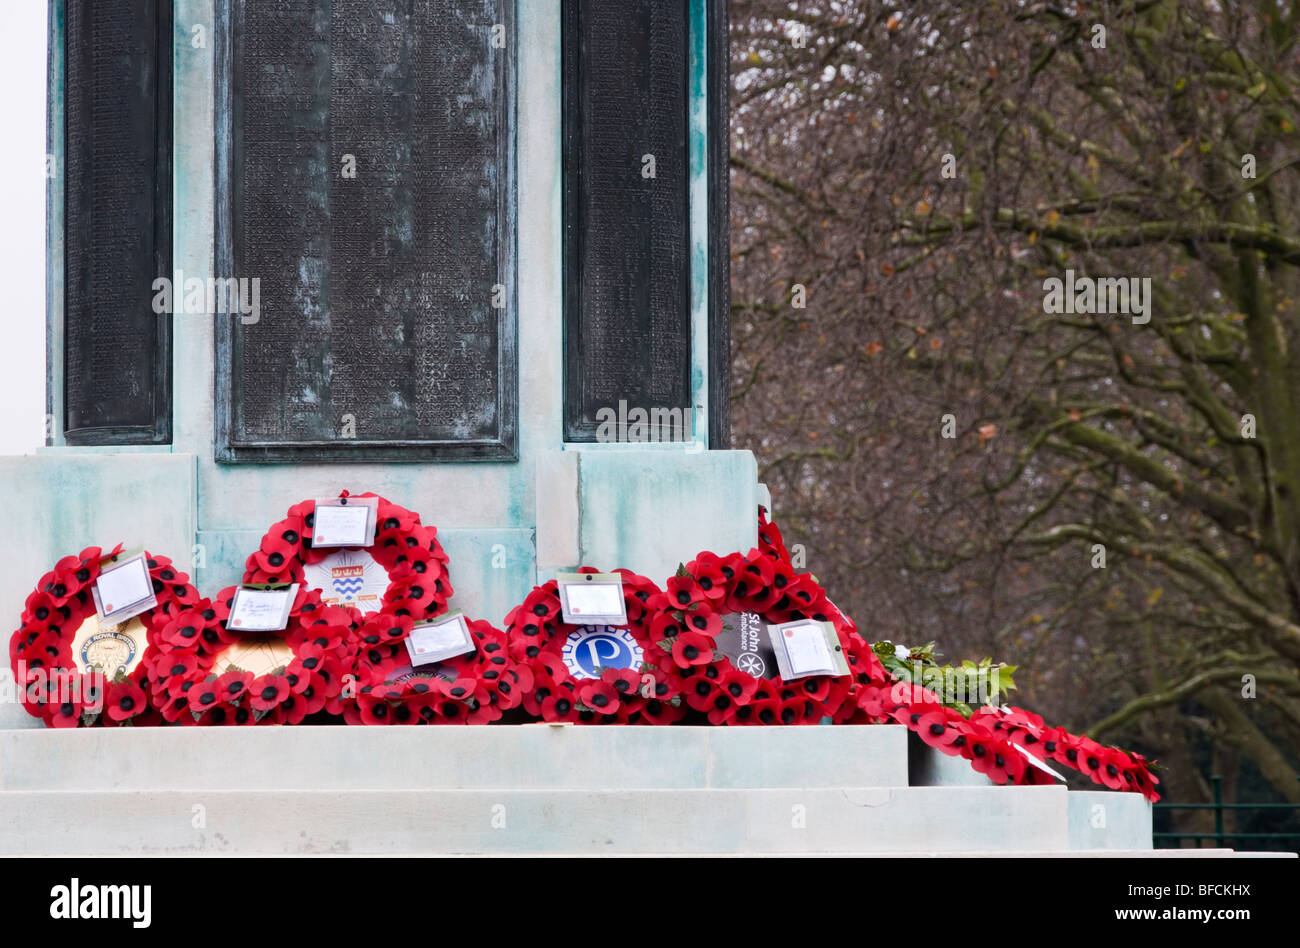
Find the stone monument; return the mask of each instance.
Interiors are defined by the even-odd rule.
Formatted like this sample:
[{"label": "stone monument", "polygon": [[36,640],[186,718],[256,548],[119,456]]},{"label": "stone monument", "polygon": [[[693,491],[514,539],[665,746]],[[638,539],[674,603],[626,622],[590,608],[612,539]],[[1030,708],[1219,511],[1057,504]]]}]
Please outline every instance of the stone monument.
[{"label": "stone monument", "polygon": [[[538,581],[578,565],[631,569],[661,583],[699,550],[749,551],[762,489],[749,452],[728,450],[727,0],[50,0],[48,256],[48,446],[36,456],[0,459],[16,522],[0,556],[0,608],[16,626],[32,584],[64,554],[120,542],[174,558],[209,596],[237,581],[264,531],[299,500],[370,490],[421,513],[450,553],[455,609],[498,624]],[[123,728],[30,732],[39,723],[13,701],[1,703],[0,852],[1053,852],[1150,848],[1150,807],[1137,795],[1067,794],[1065,787],[996,787],[913,755],[926,750],[900,727]],[[1088,818],[1100,807],[1112,815],[1104,831]]]},{"label": "stone monument", "polygon": [[[749,452],[728,450],[727,17],[726,0],[489,0],[410,3],[384,0],[51,0],[49,94],[48,361],[48,446],[34,457],[0,458],[24,541],[1,552],[0,608],[16,622],[29,587],[59,557],[89,545],[138,544],[176,559],[206,595],[236,581],[265,529],[301,498],[372,490],[421,513],[450,553],[455,608],[498,623],[539,579],[573,566],[627,567],[661,582],[699,549],[747,550],[755,543],[756,465]],[[5,723],[29,724],[20,708],[6,707]]]}]

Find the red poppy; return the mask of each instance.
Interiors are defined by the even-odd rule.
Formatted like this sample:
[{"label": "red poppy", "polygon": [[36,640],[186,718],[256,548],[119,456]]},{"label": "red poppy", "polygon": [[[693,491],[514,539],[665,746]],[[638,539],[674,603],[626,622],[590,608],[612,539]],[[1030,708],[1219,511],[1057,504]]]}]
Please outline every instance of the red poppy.
[{"label": "red poppy", "polygon": [[401,535],[411,531],[419,525],[419,516],[412,511],[381,499],[378,505],[376,526],[377,534]]},{"label": "red poppy", "polygon": [[188,710],[195,715],[206,713],[220,704],[220,697],[217,691],[215,680],[195,683],[187,692]]},{"label": "red poppy", "polygon": [[[731,723],[734,719],[738,710],[742,706],[728,689],[724,687],[715,687],[708,700],[706,709],[708,721],[715,726],[721,726]],[[738,683],[733,683],[732,688],[738,687]]]},{"label": "red poppy", "polygon": [[790,558],[781,533],[778,527],[767,519],[766,510],[760,506],[759,511],[758,540],[760,549],[767,555],[788,562]]},{"label": "red poppy", "polygon": [[640,694],[643,689],[642,676],[639,670],[631,668],[616,669],[604,668],[601,675],[601,680],[610,685],[622,701],[631,698],[650,696]]},{"label": "red poppy", "polygon": [[773,560],[764,556],[755,554],[746,558],[730,588],[725,603],[727,610],[738,612],[749,611],[751,599],[765,594],[772,584],[774,573]]},{"label": "red poppy", "polygon": [[120,682],[110,682],[107,687],[107,698],[106,713],[112,720],[120,722],[139,715],[147,709],[146,697],[142,689],[133,680],[127,679]]},{"label": "red poppy", "polygon": [[703,553],[687,567],[705,597],[716,605],[725,597],[729,578],[722,570],[722,559],[711,553]]},{"label": "red poppy", "polygon": [[250,706],[260,712],[269,712],[287,698],[290,693],[288,682],[284,676],[274,675],[263,675],[254,680],[248,688]]},{"label": "red poppy", "polygon": [[747,704],[753,699],[759,688],[760,680],[743,671],[734,668],[722,673],[718,680],[718,687],[729,695],[733,701],[739,704]]},{"label": "red poppy", "polygon": [[49,704],[50,713],[46,719],[49,726],[56,728],[77,728],[80,724],[85,706],[81,700],[68,696],[65,700]]},{"label": "red poppy", "polygon": [[757,725],[772,726],[780,724],[781,703],[779,699],[773,698],[762,698],[754,701],[748,706],[752,711],[753,716],[751,720]]},{"label": "red poppy", "polygon": [[782,700],[780,716],[782,725],[807,725],[820,723],[822,716],[818,704],[810,699],[797,695]]},{"label": "red poppy", "polygon": [[707,636],[711,639],[719,634],[722,629],[722,616],[708,607],[703,607],[697,610],[685,612],[684,623],[686,631]]},{"label": "red poppy", "polygon": [[555,695],[557,686],[553,677],[545,672],[534,670],[533,675],[533,686],[525,694],[522,704],[526,711],[535,717],[542,717],[542,702]]},{"label": "red poppy", "polygon": [[18,653],[28,669],[46,668],[54,667],[58,664],[64,648],[63,638],[58,634],[46,629],[27,641],[27,645]]},{"label": "red poppy", "polygon": [[611,715],[616,714],[619,708],[620,698],[619,692],[611,683],[596,679],[589,679],[580,685],[578,691],[578,699],[585,706],[602,715]]},{"label": "red poppy", "polygon": [[200,678],[201,661],[198,652],[173,649],[160,653],[150,667],[150,676],[155,693],[174,695],[182,693],[182,684],[188,681],[192,682]]},{"label": "red poppy", "polygon": [[990,735],[982,738],[975,738],[968,735],[967,739],[969,747],[971,764],[976,771],[984,774],[997,784],[1015,783],[1023,776],[1026,765],[1024,758],[1006,742],[994,738]]},{"label": "red poppy", "polygon": [[651,601],[659,591],[657,586],[650,580],[626,570],[621,569],[615,571],[622,577],[627,615],[630,622],[640,622],[646,614],[652,610]]},{"label": "red poppy", "polygon": [[523,703],[525,697],[534,686],[534,673],[531,667],[525,664],[518,664],[508,669],[497,688],[499,696],[497,702],[503,710],[509,710],[519,706]]},{"label": "red poppy", "polygon": [[159,634],[160,641],[175,648],[186,649],[199,645],[201,634],[207,626],[196,611],[182,611],[171,618],[162,628]]},{"label": "red poppy", "polygon": [[294,657],[287,670],[292,690],[300,694],[310,686],[313,674],[325,666],[327,655],[326,649],[314,643],[304,645],[295,653]]},{"label": "red poppy", "polygon": [[1072,765],[1095,781],[1100,783],[1099,774],[1102,769],[1102,761],[1107,758],[1109,750],[1086,736],[1080,736],[1075,739],[1073,749],[1077,751],[1077,758],[1071,760]]},{"label": "red poppy", "polygon": [[683,625],[672,612],[665,611],[656,613],[651,620],[650,631],[650,638],[656,642],[668,639],[673,639],[685,630]]},{"label": "red poppy", "polygon": [[[714,698],[719,689],[718,684],[720,673],[714,668],[701,668],[699,673],[686,678],[682,682],[682,693],[688,705],[698,711],[707,712],[714,707]],[[713,677],[709,676],[708,672],[713,672]]]},{"label": "red poppy", "polygon": [[1101,759],[1094,778],[1096,780],[1111,790],[1128,790],[1128,781],[1125,776],[1131,773],[1132,763],[1124,753],[1111,747]]},{"label": "red poppy", "polygon": [[324,708],[328,700],[326,682],[319,676],[313,675],[307,687],[296,697],[304,706],[304,716],[317,713]]},{"label": "red poppy", "polygon": [[668,579],[665,585],[665,597],[671,609],[684,610],[694,603],[706,600],[707,596],[694,577],[686,575],[684,576],[674,576]]},{"label": "red poppy", "polygon": [[827,676],[811,676],[804,678],[798,679],[795,684],[804,697],[823,704],[830,695],[834,678]]},{"label": "red poppy", "polygon": [[188,577],[183,573],[177,573],[172,581],[168,585],[171,595],[168,607],[172,609],[183,606],[191,606],[200,601],[200,596],[197,590],[187,582]]},{"label": "red poppy", "polygon": [[910,704],[901,704],[886,712],[886,716],[910,730],[915,730],[919,725],[920,719],[931,709]]},{"label": "red poppy", "polygon": [[561,604],[557,595],[552,591],[543,587],[542,591],[534,590],[525,603],[526,622],[541,624],[561,614]]},{"label": "red poppy", "polygon": [[298,578],[301,568],[297,560],[299,544],[286,541],[281,535],[269,535],[263,540],[259,549],[251,555],[246,564],[246,568],[258,571],[262,581],[277,582]]},{"label": "red poppy", "polygon": [[300,724],[308,712],[308,702],[299,695],[292,693],[268,717],[273,723],[283,725],[295,725]]},{"label": "red poppy", "polygon": [[887,689],[873,685],[868,685],[863,687],[857,696],[857,707],[873,721],[882,720],[886,715],[883,704],[887,696]]},{"label": "red poppy", "polygon": [[1084,771],[1082,759],[1090,750],[1085,743],[1085,738],[1067,733],[1063,733],[1060,740],[1054,757],[1057,761],[1080,771]]},{"label": "red poppy", "polygon": [[22,618],[23,625],[35,622],[44,622],[49,619],[56,607],[55,599],[47,592],[38,588],[27,597]]},{"label": "red poppy", "polygon": [[76,575],[81,571],[88,579],[92,569],[83,563],[81,559],[75,556],[65,556],[57,562],[51,576],[47,590],[57,604],[61,605],[78,592],[84,584]]},{"label": "red poppy", "polygon": [[713,641],[708,636],[689,631],[682,631],[673,641],[671,650],[673,661],[678,667],[687,668],[706,665],[712,662],[714,657]]},{"label": "red poppy", "polygon": [[[795,578],[794,570],[787,562],[761,557],[752,562],[756,564],[764,564],[772,570],[770,577],[759,590],[751,592],[748,597],[753,611],[763,612],[787,607],[787,588],[791,586]],[[753,575],[748,565],[742,575]]]},{"label": "red poppy", "polygon": [[549,722],[577,722],[579,714],[577,696],[566,689],[561,688],[540,702],[540,709],[543,719]]},{"label": "red poppy", "polygon": [[951,745],[962,733],[955,728],[950,727],[948,715],[940,711],[932,711],[921,716],[917,721],[914,732],[928,745],[951,755],[959,752]]},{"label": "red poppy", "polygon": [[245,695],[254,678],[252,673],[245,671],[229,670],[218,678],[215,684],[215,690],[223,702],[230,703],[235,703],[241,700]]},{"label": "red poppy", "polygon": [[361,723],[368,725],[386,725],[392,723],[389,704],[385,701],[368,695],[361,695],[358,701],[358,705],[360,712]]},{"label": "red poppy", "polygon": [[[669,724],[681,719],[686,712],[679,696],[675,698],[666,695],[662,698],[654,696],[654,689],[650,688],[651,696],[639,704],[625,703],[620,707],[620,714],[630,718],[633,713],[639,713],[638,721],[645,724],[660,725]],[[629,710],[634,708],[638,710],[635,712]]]}]

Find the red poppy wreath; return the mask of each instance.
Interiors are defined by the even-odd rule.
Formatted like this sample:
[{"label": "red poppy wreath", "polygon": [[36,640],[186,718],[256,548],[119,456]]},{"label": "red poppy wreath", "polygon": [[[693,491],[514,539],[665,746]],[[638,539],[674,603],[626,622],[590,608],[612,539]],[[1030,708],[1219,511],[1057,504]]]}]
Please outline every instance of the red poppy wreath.
[{"label": "red poppy wreath", "polygon": [[199,601],[198,593],[167,557],[143,553],[157,605],[121,623],[101,623],[92,594],[104,561],[122,552],[120,544],[106,555],[99,547],[88,547],[77,555],[62,558],[39,582],[26,601],[19,629],[11,636],[9,654],[15,681],[22,685],[24,708],[51,727],[139,725],[159,722],[147,699],[149,659],[159,648],[158,632],[172,616]]},{"label": "red poppy wreath", "polygon": [[414,666],[407,645],[414,623],[410,617],[379,614],[370,616],[359,631],[355,669],[358,688],[355,701],[346,702],[344,714],[349,724],[486,724],[500,719],[504,712],[520,706],[533,684],[531,668],[510,659],[505,632],[482,620],[466,620],[475,650],[428,665]]},{"label": "red poppy wreath", "polygon": [[226,628],[236,587],[228,587],[212,602],[204,600],[170,618],[159,631],[160,647],[149,663],[153,703],[166,721],[188,725],[299,724],[307,715],[322,711],[336,715],[342,714],[342,693],[346,672],[352,663],[354,627],[359,618],[355,610],[323,604],[319,591],[299,588],[285,630],[271,633],[243,632]]},{"label": "red poppy wreath", "polygon": [[899,723],[915,733],[927,745],[947,755],[964,757],[976,771],[998,784],[1039,784],[1055,782],[1050,772],[1029,760],[1057,763],[1076,770],[1112,790],[1142,793],[1148,800],[1159,800],[1155,786],[1160,780],[1151,772],[1149,762],[1140,754],[1104,746],[1086,736],[1074,735],[1058,727],[1047,727],[1040,715],[1015,707],[977,709],[969,718],[953,707],[945,706],[934,692],[920,685],[900,681],[887,685],[867,685],[857,692],[852,723]]},{"label": "red poppy wreath", "polygon": [[1155,787],[1160,781],[1151,771],[1149,761],[1139,753],[1106,746],[1084,735],[1075,735],[1059,727],[1048,727],[1041,716],[1020,708],[1009,706],[1003,709],[981,708],[972,715],[970,721],[1020,747],[1040,761],[1050,761],[1075,769],[1094,782],[1114,791],[1138,792],[1153,802],[1161,798]]},{"label": "red poppy wreath", "polygon": [[[651,641],[652,598],[663,594],[651,580],[620,569],[628,622],[624,629],[598,625],[576,625],[564,622],[557,583],[553,580],[534,588],[525,601],[506,617],[510,656],[531,670],[534,685],[523,701],[529,715],[550,722],[609,723],[659,725],[677,722],[686,712],[675,675],[661,674],[648,660]],[[578,572],[595,573],[595,569],[583,568]]]},{"label": "red poppy wreath", "polygon": [[[668,581],[666,590],[649,601],[656,611],[651,623],[652,646],[646,656],[664,675],[673,678],[691,708],[706,715],[713,725],[748,724],[772,725],[814,724],[838,712],[858,681],[887,680],[877,658],[810,574],[796,574],[775,533],[777,544],[767,543],[746,555],[702,553]],[[850,674],[810,676],[788,681],[782,679],[766,626],[805,619],[831,623]]]},{"label": "red poppy wreath", "polygon": [[325,604],[355,608],[363,613],[381,612],[391,615],[409,615],[418,620],[443,612],[453,591],[447,571],[448,557],[437,538],[436,528],[421,524],[418,514],[369,492],[355,495],[342,491],[340,499],[377,499],[374,541],[368,546],[338,547],[313,547],[316,500],[305,500],[291,507],[284,519],[271,527],[247,562],[243,583],[302,583],[321,592]]}]

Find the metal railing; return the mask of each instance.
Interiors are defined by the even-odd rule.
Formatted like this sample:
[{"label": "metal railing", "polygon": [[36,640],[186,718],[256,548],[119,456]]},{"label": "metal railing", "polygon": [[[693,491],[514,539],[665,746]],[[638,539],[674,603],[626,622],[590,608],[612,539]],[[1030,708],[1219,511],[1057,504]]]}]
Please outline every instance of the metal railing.
[{"label": "metal railing", "polygon": [[[1289,851],[1300,849],[1300,832],[1227,832],[1224,827],[1224,811],[1256,811],[1285,810],[1300,811],[1300,804],[1284,803],[1224,803],[1222,799],[1222,776],[1210,776],[1214,802],[1193,804],[1155,803],[1153,810],[1211,810],[1214,814],[1214,831],[1207,833],[1193,833],[1153,832],[1153,845],[1157,848],[1179,848],[1182,840],[1189,839],[1195,840],[1195,848],[1203,848],[1203,840],[1212,840],[1214,848],[1246,848],[1233,846],[1235,841],[1286,840],[1289,844],[1281,848]],[[1160,845],[1164,840],[1173,845]],[[1256,845],[1248,848],[1261,848]]]}]

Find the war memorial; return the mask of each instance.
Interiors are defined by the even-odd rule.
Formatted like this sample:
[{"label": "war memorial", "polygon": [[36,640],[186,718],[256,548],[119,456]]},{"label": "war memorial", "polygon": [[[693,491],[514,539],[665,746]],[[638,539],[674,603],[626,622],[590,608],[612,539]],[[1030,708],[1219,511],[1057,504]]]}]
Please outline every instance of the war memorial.
[{"label": "war memorial", "polygon": [[17,543],[0,548],[0,607],[13,632],[0,712],[0,854],[948,854],[1153,855],[1151,803],[1160,793],[1143,760],[999,703],[957,711],[889,670],[917,657],[873,650],[870,618],[847,616],[783,545],[780,496],[768,495],[751,452],[729,448],[728,0],[51,0],[49,29],[48,446],[34,456],[0,458]]}]

